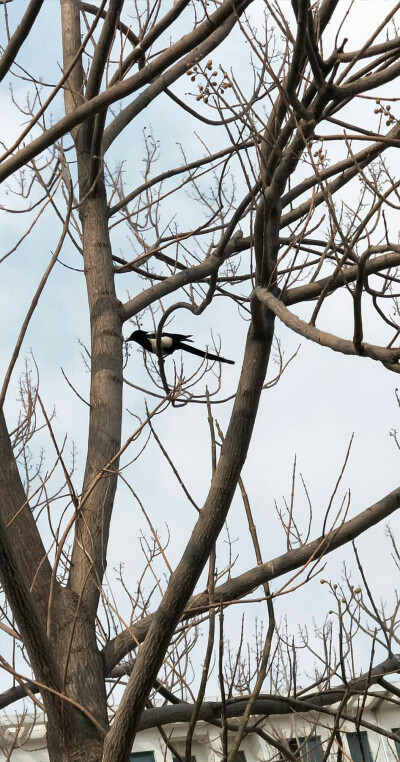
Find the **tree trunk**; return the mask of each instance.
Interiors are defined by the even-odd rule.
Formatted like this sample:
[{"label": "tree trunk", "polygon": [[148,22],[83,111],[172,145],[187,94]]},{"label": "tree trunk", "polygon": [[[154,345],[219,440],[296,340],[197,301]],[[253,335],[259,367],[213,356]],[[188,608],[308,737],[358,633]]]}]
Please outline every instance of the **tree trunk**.
[{"label": "tree trunk", "polygon": [[99,739],[88,738],[84,736],[76,738],[76,741],[70,742],[67,749],[59,739],[54,739],[50,730],[47,739],[47,743],[49,758],[50,762],[101,762],[103,751],[103,741]]}]

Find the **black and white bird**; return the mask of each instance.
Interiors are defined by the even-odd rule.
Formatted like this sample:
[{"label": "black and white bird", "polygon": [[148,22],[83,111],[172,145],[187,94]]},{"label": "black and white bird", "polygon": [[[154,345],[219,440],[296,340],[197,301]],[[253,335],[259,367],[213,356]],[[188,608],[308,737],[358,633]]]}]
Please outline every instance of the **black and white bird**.
[{"label": "black and white bird", "polygon": [[[187,344],[184,342],[192,342],[191,335],[187,335],[163,332],[160,341],[161,349],[164,356],[170,355],[177,350],[182,350],[202,358],[206,358],[212,361],[216,361],[221,363],[234,364],[234,361],[226,359],[220,356],[211,353],[207,350],[201,350]],[[156,340],[156,332],[147,332],[141,329],[137,329],[125,341],[133,341],[140,345],[143,349],[157,355]]]}]

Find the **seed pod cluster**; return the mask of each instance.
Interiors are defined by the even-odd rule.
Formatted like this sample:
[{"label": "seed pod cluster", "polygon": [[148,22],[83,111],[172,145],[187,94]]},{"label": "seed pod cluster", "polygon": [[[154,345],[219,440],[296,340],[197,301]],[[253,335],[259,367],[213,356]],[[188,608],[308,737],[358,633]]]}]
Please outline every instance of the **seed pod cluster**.
[{"label": "seed pod cluster", "polygon": [[202,101],[207,105],[210,95],[217,96],[223,94],[226,89],[233,88],[228,73],[219,65],[219,71],[214,67],[212,59],[207,60],[203,70],[198,64],[199,59],[195,59],[194,64],[188,64],[186,73],[190,78],[192,82],[198,82],[198,93],[196,96],[196,101]]}]

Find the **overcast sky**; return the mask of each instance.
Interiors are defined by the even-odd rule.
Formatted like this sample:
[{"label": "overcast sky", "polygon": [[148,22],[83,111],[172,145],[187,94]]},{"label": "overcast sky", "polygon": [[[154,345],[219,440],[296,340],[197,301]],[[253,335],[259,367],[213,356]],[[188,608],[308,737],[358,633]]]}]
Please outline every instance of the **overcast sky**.
[{"label": "overcast sky", "polygon": [[[287,359],[301,346],[278,385],[264,393],[243,477],[258,524],[264,560],[285,552],[285,538],[276,515],[275,502],[283,508],[283,497],[290,501],[293,462],[296,456],[298,473],[303,475],[314,507],[311,539],[320,534],[324,513],[339,474],[353,432],[354,439],[348,464],[334,503],[337,510],[347,490],[351,490],[350,517],[398,486],[399,453],[389,432],[400,424],[395,392],[399,378],[371,360],[345,357],[296,337],[278,322],[276,330]],[[14,428],[18,405],[18,377],[32,352],[40,372],[40,392],[48,411],[57,410],[53,426],[61,442],[67,433],[70,452],[74,442],[78,459],[74,482],[79,492],[86,447],[87,408],[72,392],[61,373],[61,367],[81,396],[88,398],[89,376],[83,360],[80,341],[89,347],[89,326],[85,286],[79,258],[67,241],[59,260],[75,269],[56,265],[28,331],[8,395],[6,410],[9,427]],[[180,142],[191,160],[202,153],[197,131],[213,150],[223,145],[224,133],[211,132],[175,110],[165,96],[158,100],[117,141],[108,160],[109,166],[124,157],[128,190],[137,186],[143,166],[143,128],[152,129],[161,147],[156,173],[181,163]],[[60,223],[51,210],[45,212],[15,253],[1,264],[0,288],[3,329],[0,335],[0,362],[2,373],[7,366],[23,317],[60,234]],[[125,473],[164,540],[171,532],[167,554],[172,567],[176,564],[196,517],[155,442],[151,441],[141,458]],[[193,405],[169,411],[155,421],[155,428],[174,459],[196,502],[201,505],[206,495],[210,478],[209,433],[205,406]],[[211,332],[221,337],[221,355],[236,360],[236,366],[223,367],[221,398],[235,393],[247,327],[234,306],[217,299],[199,319],[184,312],[176,317],[172,330],[194,334],[197,347],[211,343]],[[123,562],[126,582],[134,594],[144,560],[139,543],[140,533],[150,534],[140,508],[126,488],[119,489],[112,526],[107,576],[125,617],[129,615],[128,605],[115,579],[115,569]],[[47,0],[27,45],[23,46],[17,62],[50,83],[56,83],[61,59],[59,12],[57,0]],[[321,586],[318,578],[291,594],[276,600],[277,619],[287,618],[290,632],[296,634],[298,622],[312,627],[314,618],[321,625],[332,603],[327,586]],[[360,538],[358,545],[372,586],[378,596],[390,597],[396,571],[392,561],[383,523]],[[357,49],[393,5],[392,1],[356,0],[340,34],[349,38],[347,49]],[[245,538],[245,517],[239,494],[234,501],[228,522],[234,553],[241,553],[233,570],[235,575],[255,564],[251,547]],[[351,302],[347,295],[337,295],[326,302],[319,325],[347,338],[352,335]],[[9,146],[24,119],[10,103],[9,76],[0,88],[0,139]],[[146,398],[150,409],[155,400],[127,386],[124,398],[124,436],[128,436],[138,423],[131,413],[144,417]],[[218,54],[218,60],[233,68],[244,81],[243,63],[249,56],[245,45],[240,45],[237,31]],[[344,559],[353,569],[355,583],[360,582],[350,547],[327,558],[322,577],[341,582]],[[0,229],[0,257],[14,245],[21,234],[23,223],[19,214],[5,214]],[[128,381],[150,389],[140,351],[132,347],[125,373]],[[129,259],[132,248],[120,225],[112,233],[114,252]],[[307,499],[297,478],[296,517],[305,530],[308,522]],[[121,276],[118,294],[122,302],[143,285],[133,276]],[[36,461],[43,445],[47,469],[55,459],[48,437],[40,435],[32,455]],[[245,606],[248,633],[253,630],[253,617],[265,618],[265,604]],[[237,643],[239,612],[235,609],[227,614],[228,631],[233,644]],[[188,228],[195,217],[190,197],[181,195],[180,219],[187,214]],[[9,5],[10,28],[14,28],[25,4],[20,0]],[[231,402],[213,409],[223,430],[228,423]],[[3,185],[0,203],[18,208],[20,201]],[[371,119],[371,108],[357,104],[352,120]],[[228,559],[227,533],[223,532],[220,542],[220,569]],[[14,86],[14,97],[21,102],[28,85],[22,78]],[[360,646],[358,668],[368,667],[367,650]],[[131,460],[145,442],[143,434],[126,458]],[[257,2],[252,10],[254,21],[262,17],[263,5]],[[164,210],[166,220],[178,211],[167,200]],[[188,80],[176,85],[175,92],[186,93]],[[63,113],[60,100],[54,106],[54,120]],[[0,686],[9,687],[9,679],[0,673]],[[187,370],[196,366],[190,357],[184,362]],[[303,316],[310,315],[309,307],[297,311]],[[281,4],[290,14],[290,2],[283,0]],[[398,518],[389,522],[398,531]],[[304,660],[309,670],[313,660]],[[124,327],[125,337],[132,328]],[[5,30],[0,28],[2,44]]]}]

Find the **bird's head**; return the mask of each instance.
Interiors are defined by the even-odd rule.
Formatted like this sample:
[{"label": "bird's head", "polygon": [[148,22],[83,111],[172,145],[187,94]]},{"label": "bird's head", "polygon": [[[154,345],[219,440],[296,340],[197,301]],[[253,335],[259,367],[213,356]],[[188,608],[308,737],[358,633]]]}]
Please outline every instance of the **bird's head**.
[{"label": "bird's head", "polygon": [[140,341],[141,338],[145,336],[145,331],[138,329],[133,332],[130,336],[125,339],[125,341]]}]

